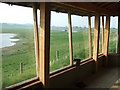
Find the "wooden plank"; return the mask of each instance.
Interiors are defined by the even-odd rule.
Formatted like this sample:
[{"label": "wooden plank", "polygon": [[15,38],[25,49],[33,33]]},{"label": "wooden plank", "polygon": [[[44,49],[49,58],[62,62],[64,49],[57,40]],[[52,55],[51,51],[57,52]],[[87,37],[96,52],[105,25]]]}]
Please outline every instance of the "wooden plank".
[{"label": "wooden plank", "polygon": [[40,76],[37,74],[40,74],[40,67],[39,69],[40,65],[39,50],[39,33],[38,28],[37,15],[37,8],[35,2],[33,5],[33,12],[34,26],[34,31],[35,45],[35,50],[36,54],[35,52],[36,56],[36,64],[37,76]]},{"label": "wooden plank", "polygon": [[49,86],[49,61],[50,47],[50,3],[46,2],[41,2],[40,5],[40,77],[39,75],[40,79],[40,80],[43,84],[45,88],[48,88]]},{"label": "wooden plank", "polygon": [[118,17],[118,42],[117,49],[117,53],[120,54],[120,14]]},{"label": "wooden plank", "polygon": [[104,16],[102,16],[102,53],[104,53]]},{"label": "wooden plank", "polygon": [[95,22],[94,35],[94,45],[93,58],[95,60],[96,68],[95,67],[96,71],[95,69],[96,73],[98,70],[98,57],[99,45],[99,41],[100,27],[100,17],[101,16],[97,15],[95,17]]},{"label": "wooden plank", "polygon": [[104,33],[105,37],[104,35],[105,39],[104,37],[104,54],[106,57],[106,66],[108,63],[108,51],[109,43],[109,39],[110,27],[110,16],[106,16],[106,27]]},{"label": "wooden plank", "polygon": [[68,12],[68,26],[69,38],[69,45],[70,57],[70,65],[73,65],[73,51],[72,38],[72,29],[71,18],[71,14],[72,13]]},{"label": "wooden plank", "polygon": [[92,17],[88,16],[88,25],[89,37],[89,56],[91,59],[93,55],[92,44],[92,36],[91,23],[91,18]]}]

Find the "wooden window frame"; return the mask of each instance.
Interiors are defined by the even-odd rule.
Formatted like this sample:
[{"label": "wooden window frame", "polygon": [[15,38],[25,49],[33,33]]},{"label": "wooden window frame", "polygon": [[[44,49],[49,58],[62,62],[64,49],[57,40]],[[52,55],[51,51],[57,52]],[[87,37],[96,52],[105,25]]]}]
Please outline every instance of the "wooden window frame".
[{"label": "wooden window frame", "polygon": [[106,37],[104,40],[104,49],[105,61],[106,67],[108,64],[108,53],[109,41],[110,28],[110,16],[108,14],[106,17],[106,27],[104,33],[105,38]]},{"label": "wooden window frame", "polygon": [[88,25],[89,37],[89,58],[92,58],[93,56],[92,41],[92,35],[91,22],[91,16],[88,16]]},{"label": "wooden window frame", "polygon": [[99,47],[99,43],[100,29],[100,15],[95,15],[95,22],[94,35],[94,45],[93,54],[93,58],[95,61],[95,72],[99,71],[98,70],[98,57]]},{"label": "wooden window frame", "polygon": [[69,38],[69,47],[70,59],[70,65],[73,65],[73,49],[72,36],[72,27],[71,14],[72,13],[68,12],[68,26]]}]

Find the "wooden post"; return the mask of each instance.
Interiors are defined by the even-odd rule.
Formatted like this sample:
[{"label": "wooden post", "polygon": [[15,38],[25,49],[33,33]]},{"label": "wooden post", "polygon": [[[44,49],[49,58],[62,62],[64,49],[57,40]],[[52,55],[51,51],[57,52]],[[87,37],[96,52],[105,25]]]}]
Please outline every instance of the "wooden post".
[{"label": "wooden post", "polygon": [[98,69],[98,57],[99,45],[99,41],[100,27],[100,17],[101,16],[97,15],[95,17],[95,22],[94,35],[94,45],[93,58],[95,61],[95,65],[96,65],[95,69],[97,70],[95,70],[97,73]]},{"label": "wooden post", "polygon": [[120,14],[118,17],[118,38],[117,49],[117,53],[120,54]]},{"label": "wooden post", "polygon": [[60,51],[56,50],[56,61],[58,61],[59,57],[59,52]]},{"label": "wooden post", "polygon": [[35,50],[36,54],[35,52],[36,56],[36,66],[37,76],[40,75],[40,68],[37,67],[40,66],[40,62],[39,53],[39,33],[38,29],[37,16],[37,10],[35,2],[33,5],[33,12],[34,26],[34,31],[35,45]]},{"label": "wooden post", "polygon": [[104,53],[104,16],[102,16],[102,53]]},{"label": "wooden post", "polygon": [[93,55],[92,50],[92,37],[91,24],[91,18],[92,17],[88,16],[88,26],[89,30],[88,28],[89,34],[89,56],[91,59]]},{"label": "wooden post", "polygon": [[49,88],[49,62],[50,48],[50,3],[46,2],[41,2],[40,5],[40,67],[39,65],[40,71],[40,76],[39,74],[40,80],[45,88]]},{"label": "wooden post", "polygon": [[104,33],[105,31],[104,35],[105,39],[104,40],[104,54],[106,58],[105,61],[106,65],[108,65],[108,51],[109,43],[109,39],[110,27],[110,16],[106,16],[106,27]]},{"label": "wooden post", "polygon": [[20,74],[24,73],[23,72],[23,63],[20,63]]},{"label": "wooden post", "polygon": [[73,51],[72,38],[72,29],[71,18],[71,14],[72,13],[68,12],[68,25],[69,37],[69,45],[70,57],[70,65],[73,65]]}]

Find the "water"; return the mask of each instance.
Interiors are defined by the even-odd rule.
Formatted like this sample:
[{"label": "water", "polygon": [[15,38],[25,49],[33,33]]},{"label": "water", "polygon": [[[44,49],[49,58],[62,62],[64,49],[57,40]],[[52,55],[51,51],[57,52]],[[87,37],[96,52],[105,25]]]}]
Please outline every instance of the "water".
[{"label": "water", "polygon": [[16,36],[16,34],[6,33],[0,33],[0,48],[8,47],[12,46],[16,44],[16,41],[19,41],[19,39],[11,39]]}]

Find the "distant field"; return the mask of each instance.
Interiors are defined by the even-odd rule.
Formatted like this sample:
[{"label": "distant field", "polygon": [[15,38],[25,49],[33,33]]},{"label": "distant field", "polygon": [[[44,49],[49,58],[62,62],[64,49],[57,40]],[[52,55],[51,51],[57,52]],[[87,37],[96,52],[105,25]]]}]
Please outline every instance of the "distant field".
[{"label": "distant field", "polygon": [[[17,34],[17,36],[13,38],[17,38],[20,39],[15,46],[4,48],[2,50],[2,75],[3,87],[5,87],[31,78],[36,77],[36,66],[34,46],[34,35],[33,28],[31,27],[3,27],[2,32],[3,33],[13,33]],[[50,45],[50,71],[52,71],[61,68],[70,64],[69,61],[69,47],[68,32],[64,31],[55,30],[51,30]],[[73,58],[81,59],[83,60],[89,57],[89,45],[88,40],[89,40],[88,36],[88,32],[86,28],[85,30],[80,30],[76,32],[73,32]],[[114,51],[115,48],[113,44],[115,43],[114,38],[115,37],[113,37],[115,33],[114,32],[110,43],[112,43],[111,45],[112,49],[109,49]],[[21,71],[23,71],[20,75],[20,63],[23,63],[23,67],[22,65],[23,70]]]},{"label": "distant field", "polygon": [[[33,29],[31,28],[19,28],[19,27],[17,28],[13,27],[15,28],[9,27],[3,27],[2,32],[3,33],[13,33],[17,34],[17,36],[13,38],[17,38],[20,39],[15,46],[13,46],[5,48],[2,49],[2,71],[3,87],[4,87],[14,84],[21,81],[29,79],[36,76],[35,61],[34,46],[33,33]],[[21,75],[20,72],[20,63],[23,63],[23,72]]]}]

